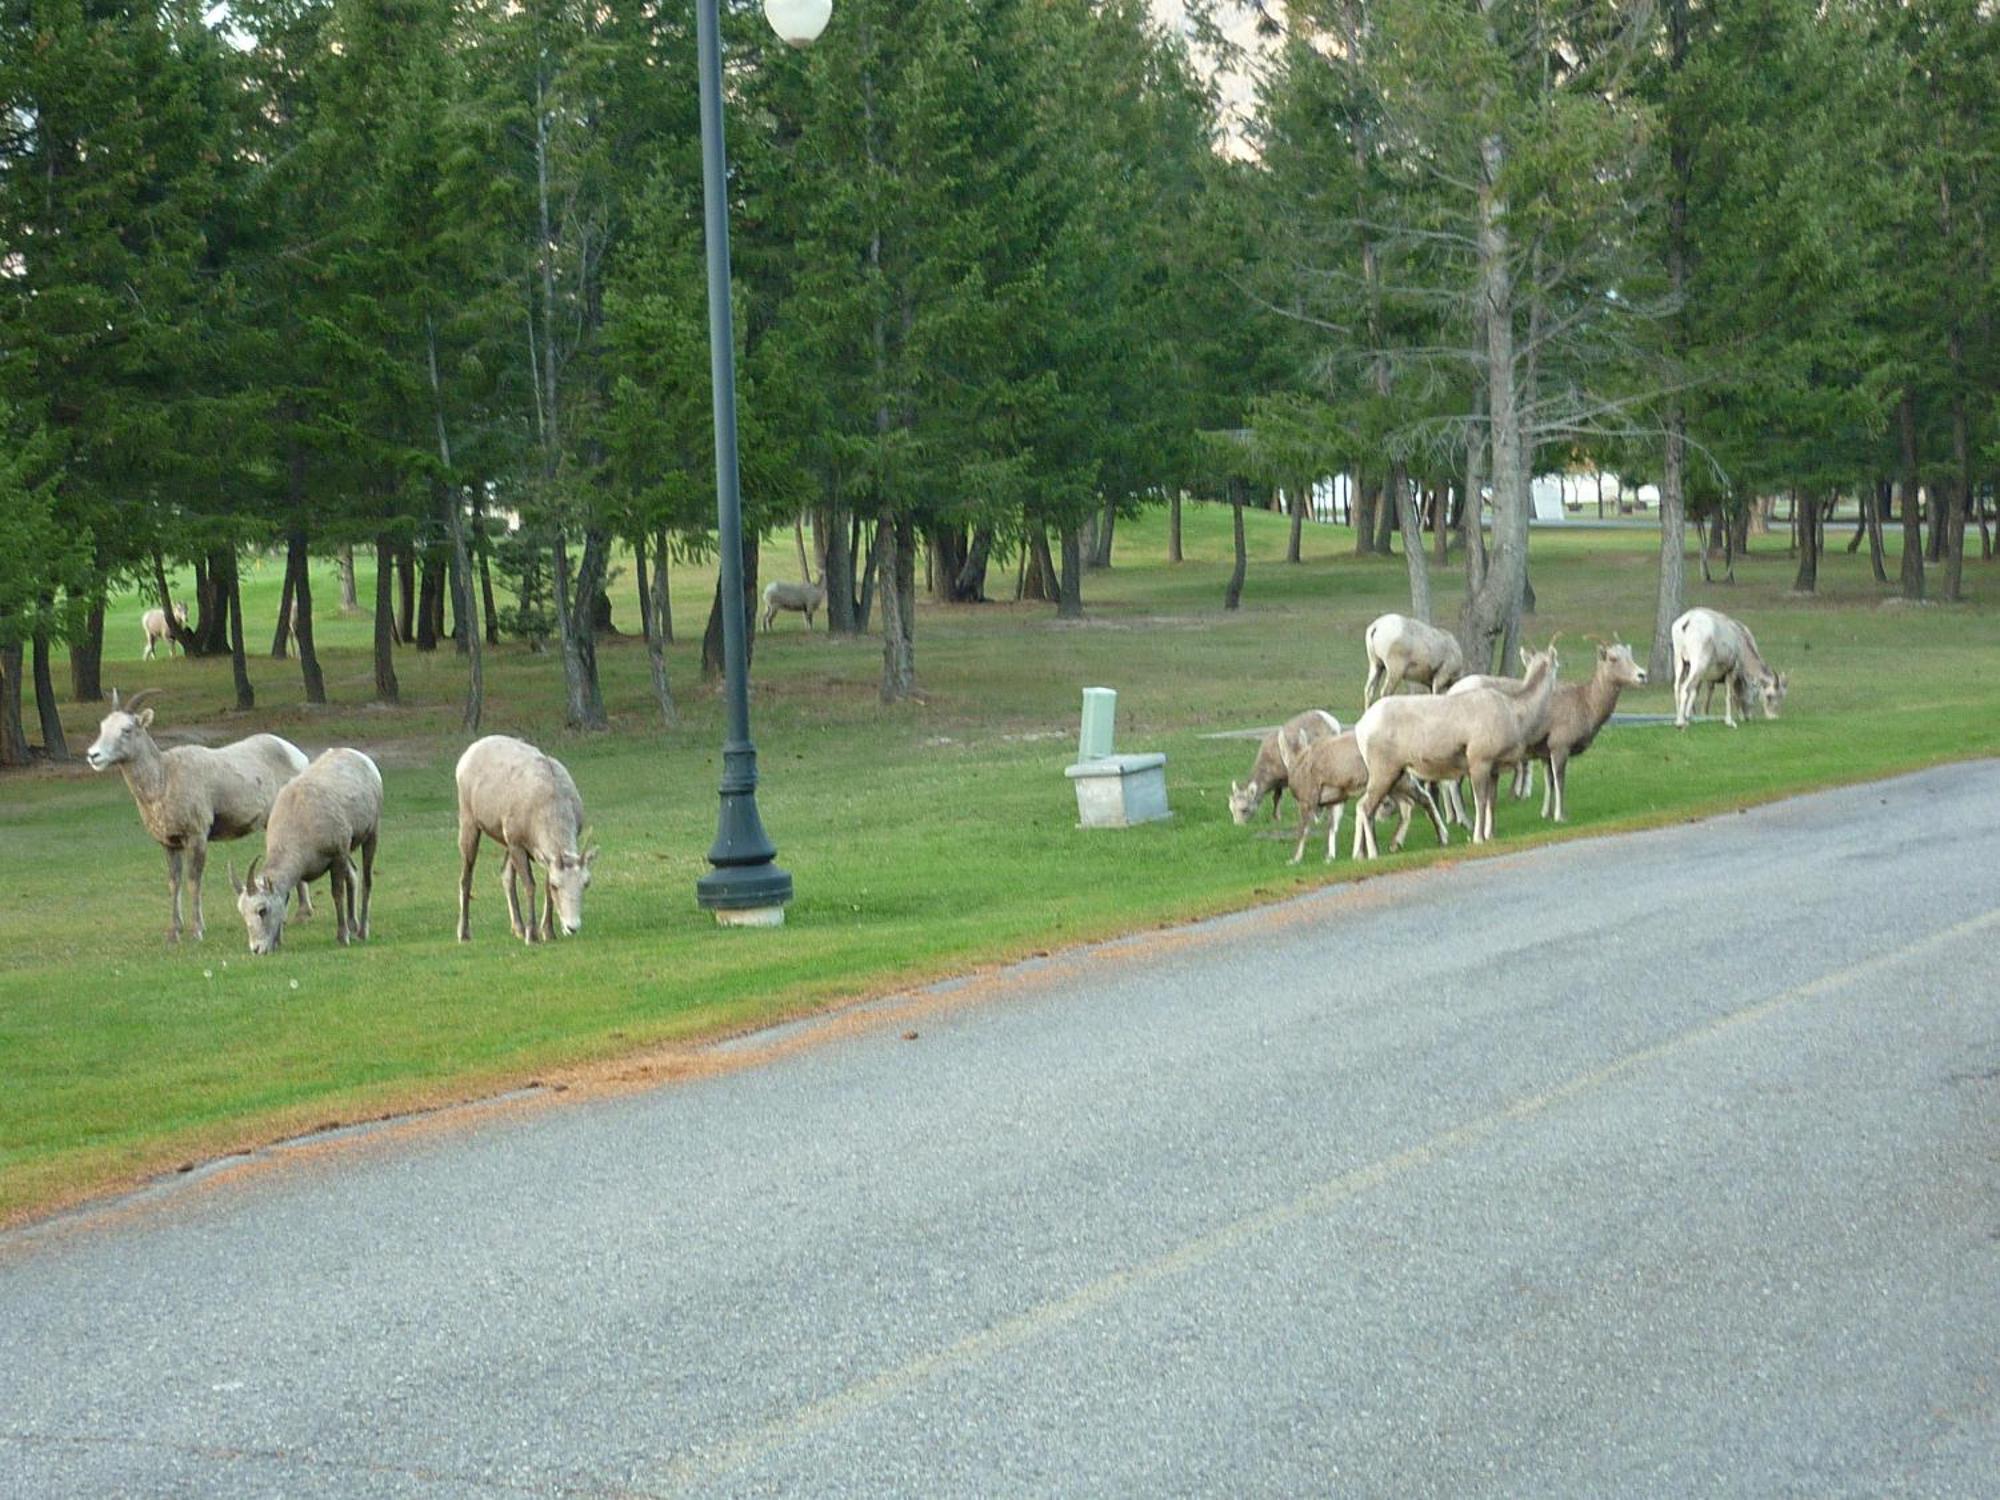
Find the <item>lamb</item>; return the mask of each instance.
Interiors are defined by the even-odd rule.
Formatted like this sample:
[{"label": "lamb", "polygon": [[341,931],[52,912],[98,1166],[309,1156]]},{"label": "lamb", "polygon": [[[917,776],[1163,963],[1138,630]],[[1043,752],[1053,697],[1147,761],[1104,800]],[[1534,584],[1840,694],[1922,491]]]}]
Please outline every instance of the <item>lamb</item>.
[{"label": "lamb", "polygon": [[[141,619],[146,642],[142,659],[155,659],[157,645],[161,642],[167,643],[170,656],[180,647],[168,625],[166,611],[162,608],[156,607],[145,612]],[[187,627],[189,617],[185,603],[176,602],[173,607],[175,618],[181,627]]]},{"label": "lamb", "polygon": [[1767,719],[1775,719],[1788,690],[1788,674],[1774,672],[1765,662],[1748,627],[1719,611],[1697,607],[1684,612],[1671,627],[1676,693],[1676,727],[1685,728],[1694,708],[1696,692],[1706,686],[1703,713],[1707,712],[1717,684],[1726,684],[1724,722],[1733,729],[1738,708],[1748,717],[1753,687],[1757,693]]},{"label": "lamb", "polygon": [[1464,673],[1464,659],[1459,643],[1451,634],[1408,616],[1389,612],[1372,621],[1364,636],[1369,672],[1364,687],[1364,711],[1376,697],[1392,695],[1404,681],[1426,684],[1434,694],[1443,692]]},{"label": "lamb", "polygon": [[1265,737],[1259,746],[1248,782],[1239,786],[1233,780],[1229,805],[1233,821],[1239,825],[1246,825],[1265,794],[1270,796],[1272,819],[1277,819],[1283,793],[1288,783],[1288,764],[1295,747],[1340,734],[1342,730],[1337,718],[1327,711],[1315,709],[1297,715]]},{"label": "lamb", "polygon": [[[111,712],[101,721],[99,737],[86,753],[86,761],[96,772],[120,765],[146,830],[166,852],[171,898],[171,920],[167,940],[178,942],[182,933],[183,866],[192,885],[192,922],[195,939],[204,938],[202,886],[208,843],[243,837],[264,825],[281,788],[308,767],[308,758],[298,747],[275,735],[258,734],[225,747],[179,746],[162,752],[148,732],[155,713],[143,704],[160,690],[150,688],[122,702],[114,688]],[[299,886],[300,917],[311,916],[310,894]]]},{"label": "lamb", "polygon": [[[459,849],[461,857],[458,940],[470,941],[469,913],[473,874],[482,836],[492,838],[504,848],[503,883],[513,935],[529,943],[553,940],[558,916],[565,936],[581,931],[583,894],[591,882],[591,867],[599,851],[594,847],[582,849],[584,808],[575,783],[564,766],[532,745],[510,736],[492,735],[475,742],[457,764]],[[538,934],[535,919],[534,861],[545,867],[545,903]],[[527,887],[527,909],[524,921],[516,886],[517,877]]]},{"label": "lamb", "polygon": [[1493,797],[1498,768],[1517,764],[1547,729],[1558,665],[1552,643],[1549,649],[1535,655],[1517,695],[1487,687],[1434,698],[1388,697],[1370,707],[1355,728],[1357,743],[1369,773],[1367,789],[1357,807],[1355,850],[1376,857],[1372,818],[1405,772],[1433,782],[1469,776],[1475,801],[1472,837],[1476,844],[1493,838]]},{"label": "lamb", "polygon": [[1548,818],[1553,804],[1553,821],[1565,822],[1566,768],[1569,760],[1585,752],[1614,711],[1622,688],[1645,684],[1648,672],[1637,664],[1628,645],[1616,642],[1598,647],[1596,667],[1590,677],[1579,683],[1561,683],[1556,687],[1548,727],[1542,739],[1529,747],[1529,756],[1542,762],[1545,773],[1541,816]]},{"label": "lamb", "polygon": [[[280,791],[269,815],[262,875],[254,859],[242,882],[229,873],[253,955],[268,955],[281,944],[288,894],[321,874],[329,875],[339,945],[368,938],[373,871],[383,804],[383,782],[374,760],[356,749],[336,748],[328,750]],[[354,850],[361,854],[359,911],[356,915]]]},{"label": "lamb", "polygon": [[769,630],[777,613],[781,610],[803,613],[806,629],[810,631],[813,614],[825,603],[826,591],[823,583],[797,583],[774,580],[766,584],[762,592],[762,629]]},{"label": "lamb", "polygon": [[[1354,730],[1313,739],[1301,733],[1293,738],[1289,766],[1289,785],[1300,812],[1300,832],[1290,864],[1301,862],[1308,835],[1322,808],[1333,808],[1328,832],[1326,861],[1333,861],[1345,803],[1360,794],[1368,785],[1368,769],[1360,753]],[[1391,786],[1389,795],[1397,802],[1401,817],[1390,848],[1392,853],[1402,848],[1416,807],[1421,804],[1435,827],[1441,846],[1450,844],[1448,830],[1435,802],[1422,784],[1405,773]]]}]

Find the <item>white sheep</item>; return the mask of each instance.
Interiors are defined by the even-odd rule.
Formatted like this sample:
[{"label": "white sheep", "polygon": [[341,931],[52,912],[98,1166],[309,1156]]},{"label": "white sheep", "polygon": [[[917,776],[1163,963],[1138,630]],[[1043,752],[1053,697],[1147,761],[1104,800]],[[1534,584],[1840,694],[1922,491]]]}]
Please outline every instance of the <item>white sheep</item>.
[{"label": "white sheep", "polygon": [[1405,773],[1434,782],[1470,778],[1474,797],[1473,843],[1489,841],[1493,835],[1493,801],[1498,769],[1518,764],[1547,730],[1558,666],[1553,646],[1533,658],[1519,694],[1488,688],[1436,697],[1385,697],[1370,707],[1355,728],[1357,743],[1369,773],[1367,790],[1358,805],[1354,852],[1376,857],[1373,816]]},{"label": "white sheep", "polygon": [[[142,615],[142,627],[145,637],[145,646],[142,659],[155,659],[157,643],[167,642],[170,658],[176,650],[182,649],[168,625],[164,608],[154,607]],[[177,602],[173,605],[174,617],[184,630],[189,618],[185,603]]]},{"label": "white sheep", "polygon": [[[120,766],[147,832],[166,851],[171,899],[170,941],[178,941],[182,932],[183,863],[192,886],[193,934],[198,940],[204,937],[202,885],[208,843],[240,838],[263,826],[281,789],[308,766],[308,758],[298,747],[275,735],[258,734],[219,749],[192,745],[161,751],[148,731],[155,714],[142,703],[160,690],[147,689],[122,703],[114,688],[111,711],[101,722],[99,735],[84,757],[95,771]],[[311,915],[310,897],[304,885],[299,888],[300,916]]]},{"label": "white sheep", "polygon": [[[323,754],[279,792],[270,813],[261,875],[254,860],[243,882],[230,875],[252,954],[267,955],[281,943],[289,892],[324,874],[329,877],[336,922],[335,941],[341,945],[369,936],[373,870],[383,806],[383,782],[374,760],[358,750],[334,747]],[[357,915],[353,851],[361,854],[359,907]]]},{"label": "white sheep", "polygon": [[[1337,838],[1346,803],[1361,794],[1368,784],[1368,772],[1353,731],[1314,740],[1294,738],[1288,764],[1289,786],[1300,813],[1299,835],[1290,864],[1300,863],[1311,828],[1322,810],[1331,808],[1332,814],[1328,831],[1326,859],[1330,862],[1335,856]],[[1402,848],[1416,808],[1421,805],[1433,823],[1441,846],[1449,845],[1449,833],[1433,797],[1422,783],[1405,774],[1392,786],[1389,795],[1398,805],[1401,819],[1391,844],[1391,853]]]},{"label": "white sheep", "polygon": [[1402,614],[1390,613],[1377,617],[1366,630],[1364,641],[1369,668],[1364,688],[1364,711],[1376,697],[1392,695],[1404,681],[1427,685],[1433,694],[1444,693],[1464,672],[1464,657],[1458,640],[1449,633]]},{"label": "white sheep", "polygon": [[776,615],[780,610],[803,613],[806,627],[810,632],[813,615],[825,603],[826,591],[823,583],[802,583],[773,580],[765,585],[762,591],[762,629],[769,631]]},{"label": "white sheep", "polygon": [[1272,818],[1278,818],[1280,801],[1288,783],[1288,763],[1297,746],[1340,734],[1342,727],[1336,717],[1327,711],[1315,709],[1297,715],[1262,739],[1248,781],[1240,786],[1232,780],[1229,806],[1233,820],[1239,825],[1246,825],[1263,797],[1270,796]]},{"label": "white sheep", "polygon": [[1748,717],[1753,689],[1759,695],[1766,719],[1775,719],[1788,690],[1788,675],[1776,672],[1765,662],[1748,627],[1719,611],[1697,607],[1684,612],[1671,627],[1676,703],[1676,727],[1685,728],[1694,708],[1697,691],[1707,689],[1702,711],[1708,712],[1717,684],[1726,684],[1724,719],[1728,727],[1736,727],[1735,713],[1739,709]]},{"label": "white sheep", "polygon": [[[558,916],[565,936],[581,931],[583,894],[591,882],[591,867],[599,851],[594,847],[579,849],[584,833],[584,807],[568,769],[532,745],[507,735],[485,736],[463,752],[456,769],[461,866],[458,939],[470,941],[469,911],[474,868],[482,837],[492,837],[504,850],[503,882],[512,932],[527,943],[554,939]],[[545,869],[545,904],[537,934],[533,864],[539,861]],[[517,891],[517,878],[528,890],[525,920]]]}]

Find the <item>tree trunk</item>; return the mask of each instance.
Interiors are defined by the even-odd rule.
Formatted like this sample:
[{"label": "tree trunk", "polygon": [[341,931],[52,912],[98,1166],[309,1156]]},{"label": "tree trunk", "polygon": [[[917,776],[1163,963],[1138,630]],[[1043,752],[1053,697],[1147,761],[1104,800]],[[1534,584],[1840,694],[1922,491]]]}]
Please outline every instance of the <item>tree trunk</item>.
[{"label": "tree trunk", "polygon": [[1376,530],[1374,551],[1386,555],[1392,551],[1392,539],[1400,527],[1403,495],[1407,488],[1403,465],[1400,460],[1392,465],[1390,481],[1378,492],[1375,502]]},{"label": "tree trunk", "polygon": [[794,516],[794,532],[801,577],[801,581],[809,584],[815,581],[812,568],[808,556],[804,535],[804,513],[800,512]]},{"label": "tree trunk", "polygon": [[881,701],[889,703],[905,701],[915,693],[915,680],[912,618],[915,601],[915,531],[913,522],[899,518],[886,505],[879,514],[874,549],[883,628],[883,670],[880,688]]},{"label": "tree trunk", "polygon": [[1413,616],[1427,623],[1432,622],[1432,599],[1427,556],[1414,494],[1400,459],[1392,466],[1390,485],[1396,497],[1403,540]]},{"label": "tree trunk", "polygon": [[462,510],[455,495],[448,491],[446,509],[447,527],[452,553],[452,570],[458,581],[460,597],[459,642],[468,659],[467,694],[461,717],[462,729],[469,734],[477,734],[482,723],[484,702],[483,648],[471,582],[471,558]]},{"label": "tree trunk", "polygon": [[1811,490],[1802,489],[1796,493],[1794,504],[1798,535],[1799,566],[1794,584],[1794,592],[1811,594],[1816,591],[1820,543],[1819,496]]},{"label": "tree trunk", "polygon": [[486,645],[498,648],[500,642],[499,618],[490,571],[490,545],[485,522],[482,485],[476,483],[471,486],[472,500],[472,533],[478,556],[481,611]]},{"label": "tree trunk", "polygon": [[1168,560],[1170,564],[1179,564],[1184,561],[1182,523],[1182,493],[1177,486],[1170,492]]},{"label": "tree trunk", "polygon": [[1234,611],[1239,608],[1247,570],[1247,552],[1244,524],[1244,486],[1238,481],[1232,480],[1229,487],[1234,545],[1234,566],[1225,594],[1224,611]]},{"label": "tree trunk", "polygon": [[1483,494],[1486,444],[1483,430],[1477,412],[1468,424],[1465,454],[1465,491],[1460,514],[1465,554],[1466,592],[1468,598],[1483,584],[1486,565]]},{"label": "tree trunk", "polygon": [[[67,760],[69,756],[52,679],[49,634],[44,623],[33,634],[32,667],[36,702],[45,754],[50,759]],[[43,616],[45,620],[51,601],[44,601]]]},{"label": "tree trunk", "polygon": [[1027,544],[1029,550],[1028,575],[1025,598],[1037,602],[1056,602],[1060,596],[1060,586],[1047,538],[1046,526],[1040,519],[1030,517]]},{"label": "tree trunk", "polygon": [[1684,415],[1677,400],[1668,411],[1659,518],[1660,542],[1655,621],[1647,667],[1649,681],[1669,682],[1672,669],[1671,625],[1686,609],[1685,526],[1685,440]]},{"label": "tree trunk", "polygon": [[642,639],[650,643],[653,637],[653,628],[648,561],[649,547],[646,538],[642,535],[632,540],[641,626]]},{"label": "tree trunk", "polygon": [[926,552],[926,587],[932,597],[939,602],[953,602],[957,597],[955,591],[958,574],[965,561],[968,551],[965,538],[956,525],[939,525],[931,528],[928,534],[929,545]]},{"label": "tree trunk", "polygon": [[299,620],[294,637],[301,666],[306,702],[323,706],[327,701],[323,675],[316,653],[314,632],[315,626],[310,574],[307,535],[303,525],[297,525],[288,534],[287,549],[288,569],[295,569],[294,605]]},{"label": "tree trunk", "polygon": [[106,605],[106,595],[101,585],[88,601],[83,634],[68,644],[72,701],[88,703],[101,701],[103,697],[101,671]]},{"label": "tree trunk", "polygon": [[[744,637],[745,667],[747,672],[753,656],[756,633],[754,628],[759,600],[759,541],[746,527],[742,539],[741,567],[744,619],[746,627]],[[719,575],[703,637],[701,665],[701,674],[704,681],[719,681],[725,669],[720,580]]]},{"label": "tree trunk", "polygon": [[[856,633],[865,634],[869,631],[873,610],[876,577],[878,570],[878,561],[875,537],[870,531],[867,536],[859,597],[856,609]],[[860,518],[856,516],[856,526],[860,527]]]},{"label": "tree trunk", "polygon": [[361,612],[359,601],[353,548],[351,544],[342,546],[337,553],[338,576],[340,589],[339,610],[342,615],[353,615]]},{"label": "tree trunk", "polygon": [[1447,476],[1440,474],[1432,482],[1433,501],[1431,515],[1435,552],[1435,563],[1441,570],[1449,566],[1449,540],[1451,528],[1450,507],[1450,484]]},{"label": "tree trunk", "polygon": [[1350,514],[1354,535],[1354,552],[1356,556],[1371,555],[1375,550],[1375,514],[1376,506],[1375,493],[1369,486],[1366,476],[1358,468],[1350,479]]},{"label": "tree trunk", "polygon": [[1885,584],[1889,581],[1885,566],[1886,552],[1883,534],[1883,516],[1885,508],[1893,504],[1893,490],[1889,480],[1871,481],[1867,490],[1867,506],[1865,516],[1873,575],[1877,583]]},{"label": "tree trunk", "polygon": [[395,547],[394,562],[399,600],[396,618],[397,642],[405,645],[413,643],[415,634],[416,575],[414,541],[403,541]]},{"label": "tree trunk", "polygon": [[416,611],[414,644],[420,652],[433,652],[439,643],[439,629],[444,581],[441,560],[427,546],[421,565],[421,579]]},{"label": "tree trunk", "polygon": [[975,528],[971,546],[953,584],[953,597],[960,602],[973,603],[986,602],[986,581],[991,550],[994,539],[994,530],[989,524]]},{"label": "tree trunk", "polygon": [[1309,501],[1309,491],[1295,487],[1291,496],[1290,519],[1286,559],[1287,563],[1298,564],[1302,563],[1302,534],[1306,508]]},{"label": "tree trunk", "polygon": [[1916,414],[1913,392],[1905,388],[1898,405],[1899,465],[1898,483],[1901,493],[1903,544],[1900,572],[1900,590],[1903,598],[1920,602],[1925,595],[1924,561],[1922,546]]},{"label": "tree trunk", "polygon": [[671,618],[665,564],[669,541],[666,527],[658,529],[655,555],[659,562],[652,575],[642,614],[653,691],[664,728],[678,728],[678,716],[669,681],[665,656],[666,632],[662,627],[670,625]]},{"label": "tree trunk", "polygon": [[1083,539],[1081,527],[1074,527],[1061,531],[1061,571],[1057,615],[1059,619],[1080,619],[1084,616],[1081,594]]},{"label": "tree trunk", "polygon": [[240,572],[236,557],[232,552],[228,562],[223,582],[229,633],[229,643],[237,710],[247,712],[255,708],[254,690],[248,675],[240,590]]},{"label": "tree trunk", "polygon": [[1115,501],[1106,499],[1096,522],[1089,559],[1089,566],[1094,569],[1107,569],[1111,567],[1114,534],[1117,515]]},{"label": "tree trunk", "polygon": [[232,546],[211,548],[205,559],[197,558],[197,581],[198,611],[193,653],[202,656],[220,656],[230,653],[228,586],[234,571],[235,552]]},{"label": "tree trunk", "polygon": [[827,618],[829,631],[850,634],[857,630],[857,617],[854,577],[854,563],[849,514],[838,507],[830,507],[819,513],[816,530],[826,543],[821,575],[827,592]]},{"label": "tree trunk", "polygon": [[393,651],[395,640],[395,562],[397,547],[393,536],[385,530],[375,538],[376,579],[373,640],[375,700],[387,704],[399,704],[399,686],[394,666]]},{"label": "tree trunk", "polygon": [[[19,641],[0,642],[0,766],[23,766],[29,763],[29,748],[22,716],[23,647]],[[4,611],[0,611],[0,628],[6,624]]]},{"label": "tree trunk", "polygon": [[[1951,405],[1951,422],[1953,453],[1953,478],[1945,488],[1944,555],[1945,578],[1943,596],[1949,602],[1961,601],[1966,510],[1972,499],[1972,472],[1965,398],[1962,385],[1954,388]],[[1950,351],[1955,371],[1962,367],[1962,351],[1960,333],[1954,327],[1950,339]]]},{"label": "tree trunk", "polygon": [[270,655],[273,660],[286,660],[288,656],[288,644],[291,635],[290,616],[295,590],[295,570],[288,552],[281,592],[281,596]]},{"label": "tree trunk", "polygon": [[[573,729],[600,730],[608,728],[596,659],[597,604],[608,560],[609,533],[594,526],[585,529],[584,549],[571,579],[565,540],[558,529],[555,546],[557,601],[561,653],[564,675],[566,724]],[[744,540],[746,563],[756,550],[757,538],[746,529]],[[746,620],[752,618],[746,601]]]}]

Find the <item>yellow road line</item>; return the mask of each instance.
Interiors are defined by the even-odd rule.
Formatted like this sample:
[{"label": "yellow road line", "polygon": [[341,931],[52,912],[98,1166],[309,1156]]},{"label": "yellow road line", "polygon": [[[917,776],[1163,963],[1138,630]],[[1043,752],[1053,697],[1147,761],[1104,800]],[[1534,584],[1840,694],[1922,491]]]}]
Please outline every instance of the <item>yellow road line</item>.
[{"label": "yellow road line", "polygon": [[1978,933],[2000,924],[2000,907],[1927,935],[1898,949],[1866,958],[1622,1057],[1398,1152],[1314,1185],[1296,1198],[1206,1231],[1155,1258],[1096,1278],[1066,1295],[1045,1302],[729,1440],[675,1461],[660,1478],[670,1491],[745,1469],[778,1449],[885,1404],[940,1375],[967,1368],[1074,1321],[1120,1297],[1209,1262],[1253,1238],[1315,1216],[1388,1181],[1491,1138],[1510,1125],[1537,1117],[1649,1064]]}]

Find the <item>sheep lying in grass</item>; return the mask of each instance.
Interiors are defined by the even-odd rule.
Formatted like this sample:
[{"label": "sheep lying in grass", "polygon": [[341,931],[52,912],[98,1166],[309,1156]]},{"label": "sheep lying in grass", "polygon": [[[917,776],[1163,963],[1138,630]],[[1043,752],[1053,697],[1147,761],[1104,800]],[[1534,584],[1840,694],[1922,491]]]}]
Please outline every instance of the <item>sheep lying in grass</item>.
[{"label": "sheep lying in grass", "polygon": [[[219,749],[192,745],[162,751],[148,732],[155,713],[143,704],[160,690],[148,689],[123,702],[114,688],[111,712],[101,721],[100,734],[86,754],[86,761],[96,772],[120,766],[147,833],[166,851],[172,915],[167,940],[178,941],[182,933],[183,870],[192,886],[192,927],[197,941],[205,936],[202,890],[208,843],[240,838],[263,826],[281,789],[308,766],[308,758],[298,747],[275,735],[258,734]],[[299,886],[300,917],[312,914],[308,890]]]},{"label": "sheep lying in grass", "polygon": [[1394,694],[1404,681],[1427,685],[1433,694],[1442,693],[1464,673],[1463,652],[1455,636],[1406,615],[1390,613],[1377,617],[1366,630],[1364,641],[1369,670],[1364,687],[1364,710],[1376,697]]},{"label": "sheep lying in grass", "polygon": [[1315,709],[1297,715],[1265,737],[1260,744],[1248,782],[1239,786],[1233,780],[1229,805],[1233,821],[1239,825],[1247,825],[1263,797],[1270,796],[1272,819],[1277,820],[1282,795],[1287,785],[1287,762],[1295,746],[1340,734],[1343,730],[1336,717],[1327,711]]},{"label": "sheep lying in grass", "polygon": [[805,628],[810,632],[813,615],[825,603],[826,591],[823,584],[773,581],[766,584],[762,592],[762,629],[769,631],[777,613],[783,611],[800,612],[805,616]]},{"label": "sheep lying in grass", "polygon": [[[1368,769],[1362,757],[1353,731],[1314,740],[1295,738],[1289,762],[1289,786],[1300,812],[1299,836],[1290,864],[1300,863],[1309,833],[1322,810],[1332,808],[1325,860],[1333,861],[1345,803],[1359,796],[1368,786]],[[1449,844],[1448,829],[1430,793],[1422,784],[1406,774],[1391,786],[1389,794],[1400,810],[1400,820],[1391,844],[1391,853],[1402,848],[1416,808],[1421,805],[1434,825],[1441,847]]]},{"label": "sheep lying in grass", "polygon": [[[255,860],[241,883],[230,873],[252,954],[267,955],[281,944],[287,898],[292,890],[323,874],[329,875],[336,922],[336,941],[342,945],[368,937],[373,868],[383,807],[383,785],[379,770],[371,757],[353,749],[335,748],[324,753],[280,792],[269,814],[263,872],[259,874]],[[361,853],[359,910],[357,918],[353,851]]]},{"label": "sheep lying in grass", "polygon": [[1493,796],[1499,768],[1516,765],[1547,731],[1557,668],[1554,646],[1533,658],[1519,694],[1486,687],[1442,697],[1386,697],[1373,704],[1355,728],[1358,745],[1369,774],[1367,789],[1356,809],[1355,852],[1377,853],[1371,819],[1405,773],[1433,782],[1469,777],[1474,795],[1473,843],[1493,838]]},{"label": "sheep lying in grass", "polygon": [[[167,643],[170,657],[180,648],[168,624],[166,611],[158,606],[145,612],[142,618],[142,627],[145,637],[145,646],[142,659],[154,659],[157,645],[162,642]],[[176,602],[173,607],[175,619],[184,630],[189,618],[185,604]]]},{"label": "sheep lying in grass", "polygon": [[1768,719],[1775,719],[1788,691],[1788,675],[1774,671],[1762,657],[1753,635],[1746,625],[1718,611],[1697,607],[1684,612],[1671,627],[1676,703],[1676,727],[1685,728],[1694,709],[1697,692],[1707,689],[1701,712],[1708,713],[1717,684],[1725,684],[1725,724],[1734,728],[1738,711],[1748,717],[1754,690]]},{"label": "sheep lying in grass", "polygon": [[[575,783],[564,766],[525,741],[497,734],[477,741],[462,755],[456,770],[461,868],[458,939],[470,941],[469,913],[473,874],[482,836],[494,839],[505,851],[503,882],[513,934],[526,942],[553,940],[558,919],[565,936],[581,931],[583,894],[590,884],[596,847],[582,849],[584,808]],[[539,861],[545,868],[545,904],[537,933],[533,864]],[[517,876],[528,892],[525,919],[516,888]]]}]

